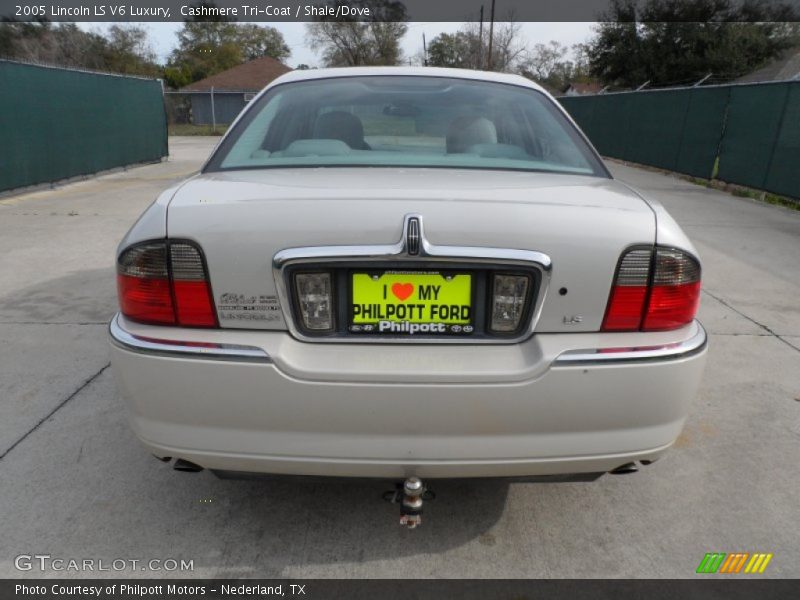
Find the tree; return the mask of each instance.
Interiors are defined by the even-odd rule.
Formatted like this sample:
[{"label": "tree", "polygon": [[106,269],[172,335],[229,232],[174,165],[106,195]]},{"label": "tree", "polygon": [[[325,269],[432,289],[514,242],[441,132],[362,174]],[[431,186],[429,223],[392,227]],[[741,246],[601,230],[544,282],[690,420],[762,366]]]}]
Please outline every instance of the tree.
[{"label": "tree", "polygon": [[[405,7],[402,3],[392,0],[352,0],[346,3],[350,8],[369,9],[368,20],[358,21],[359,17],[349,16],[339,18],[322,16],[316,21],[307,25],[307,42],[313,50],[322,52],[323,63],[328,66],[397,65],[402,57],[399,41],[407,31],[407,15]],[[335,7],[340,4],[346,4],[341,0],[333,0],[327,5]]]},{"label": "tree", "polygon": [[[228,17],[188,17],[178,35],[178,46],[172,53],[164,72],[164,78],[170,87],[180,87],[256,58],[267,56],[283,61],[290,56],[291,52],[280,31],[272,27],[264,27],[254,24],[242,24],[231,21]],[[204,1],[193,6],[213,7],[213,3]]]},{"label": "tree", "polygon": [[105,67],[103,55],[107,45],[106,40],[100,35],[83,31],[73,23],[54,26],[46,20],[34,23],[3,22],[0,26],[0,44],[6,57],[20,60],[99,70]]},{"label": "tree", "polygon": [[129,25],[112,25],[109,30],[104,56],[105,69],[117,73],[144,75],[155,77],[161,77],[161,69],[156,60],[156,55],[149,43],[147,31],[140,27]]},{"label": "tree", "polygon": [[265,27],[254,24],[239,24],[237,28],[237,38],[243,55],[246,61],[265,56],[269,56],[282,62],[290,57],[291,51],[285,41],[281,32],[273,27]]},{"label": "tree", "polygon": [[798,23],[773,21],[782,18],[790,21],[783,7],[746,1],[742,4],[729,0],[613,0],[611,7],[597,28],[593,39],[587,45],[586,52],[590,73],[606,84],[627,87],[637,86],[647,81],[656,86],[687,84],[698,80],[711,72],[717,80],[729,80],[748,73],[778,55],[785,49],[798,42]]},{"label": "tree", "polygon": [[565,58],[568,52],[568,48],[555,41],[551,41],[547,44],[537,43],[525,58],[523,68],[539,81],[545,81],[553,78],[560,71],[564,70]]},{"label": "tree", "polygon": [[463,30],[454,34],[442,33],[436,36],[428,45],[428,64],[432,66],[456,68],[478,68],[480,42],[477,36],[472,36]]},{"label": "tree", "polygon": [[[482,34],[479,23],[468,23],[454,34],[442,33],[435,37],[428,46],[428,65],[433,66],[474,69],[488,69],[489,27],[485,24]],[[517,64],[526,51],[526,47],[520,38],[520,24],[514,21],[513,14],[506,17],[506,21],[495,23],[492,47],[492,71],[512,71],[517,68]]]},{"label": "tree", "polygon": [[583,45],[577,44],[572,47],[572,59],[568,58],[570,49],[556,41],[551,41],[547,44],[537,43],[520,61],[518,67],[520,73],[525,76],[536,81],[550,89],[560,91],[566,88],[568,84],[577,81],[585,81],[589,79]]},{"label": "tree", "polygon": [[110,28],[106,37],[98,33],[84,31],[72,23],[54,25],[46,21],[28,23],[10,22],[0,23],[0,53],[4,56],[20,60],[96,70],[156,77],[160,76],[160,68],[157,64],[155,55],[149,44],[146,30],[138,27],[115,25]]}]

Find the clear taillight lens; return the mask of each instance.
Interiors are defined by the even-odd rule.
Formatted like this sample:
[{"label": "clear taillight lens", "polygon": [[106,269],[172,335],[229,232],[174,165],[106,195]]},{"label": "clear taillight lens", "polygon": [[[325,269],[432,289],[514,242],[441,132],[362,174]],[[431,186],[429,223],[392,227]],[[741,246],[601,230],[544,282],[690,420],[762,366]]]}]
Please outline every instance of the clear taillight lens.
[{"label": "clear taillight lens", "polygon": [[118,291],[121,311],[128,318],[145,323],[199,327],[217,327],[217,320],[206,269],[200,251],[190,243],[158,241],[137,245],[127,249],[120,255],[117,264]]},{"label": "clear taillight lens", "polygon": [[692,321],[697,313],[700,291],[700,266],[698,261],[687,253],[677,249],[656,247],[654,260],[652,249],[632,249],[622,257],[611,293],[602,330],[607,331],[648,331],[676,329]]},{"label": "clear taillight lens", "polygon": [[303,273],[295,275],[296,294],[303,324],[306,329],[316,331],[324,331],[333,329],[333,311],[331,273]]},{"label": "clear taillight lens", "polygon": [[492,309],[490,329],[494,332],[503,333],[513,332],[518,329],[525,311],[529,284],[529,278],[526,276],[504,275],[494,275]]}]

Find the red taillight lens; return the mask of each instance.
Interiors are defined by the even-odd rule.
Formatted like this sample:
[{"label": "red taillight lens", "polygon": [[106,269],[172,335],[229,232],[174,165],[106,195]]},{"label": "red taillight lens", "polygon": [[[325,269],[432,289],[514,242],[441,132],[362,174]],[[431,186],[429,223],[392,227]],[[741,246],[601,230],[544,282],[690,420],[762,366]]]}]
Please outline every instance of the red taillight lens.
[{"label": "red taillight lens", "polygon": [[128,248],[118,257],[117,276],[120,307],[122,314],[133,320],[152,324],[203,327],[217,327],[217,321],[206,270],[199,250],[191,244],[183,242],[149,242]]},{"label": "red taillight lens", "polygon": [[615,279],[602,328],[603,331],[627,331],[638,330],[641,324],[644,306],[647,296],[650,267],[652,260],[652,249],[634,249],[627,252],[621,259]]},{"label": "red taillight lens", "polygon": [[179,325],[201,327],[215,327],[217,323],[210,288],[201,255],[195,246],[185,243],[170,243],[170,252],[174,294],[176,306],[177,321]]},{"label": "red taillight lens", "polygon": [[628,251],[621,259],[609,301],[602,331],[647,331],[675,329],[689,323],[695,316],[699,305],[700,285],[700,265],[694,257],[678,249],[655,247],[655,258],[651,249],[636,249]]}]

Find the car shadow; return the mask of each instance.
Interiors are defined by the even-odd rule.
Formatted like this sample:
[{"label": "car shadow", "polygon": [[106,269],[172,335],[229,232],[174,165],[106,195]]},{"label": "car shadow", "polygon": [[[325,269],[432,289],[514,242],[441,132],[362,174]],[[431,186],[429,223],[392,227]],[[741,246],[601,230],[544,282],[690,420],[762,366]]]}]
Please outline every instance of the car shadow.
[{"label": "car shadow", "polygon": [[81,271],[16,290],[0,292],[0,321],[8,323],[108,323],[117,309],[117,305],[115,272],[113,268],[101,268]]},{"label": "car shadow", "polygon": [[423,525],[412,531],[400,526],[400,506],[384,499],[384,493],[394,491],[394,481],[366,480],[277,478],[257,481],[217,480],[209,473],[175,473],[176,477],[194,479],[189,482],[203,487],[206,502],[199,501],[197,510],[216,514],[224,519],[225,526],[240,532],[236,544],[226,544],[223,556],[197,557],[196,566],[213,568],[215,577],[275,576],[289,567],[388,560],[414,555],[443,552],[478,539],[492,545],[492,537],[486,535],[500,519],[506,506],[510,482],[501,480],[431,480],[425,483],[435,492],[435,499],[424,502]]}]

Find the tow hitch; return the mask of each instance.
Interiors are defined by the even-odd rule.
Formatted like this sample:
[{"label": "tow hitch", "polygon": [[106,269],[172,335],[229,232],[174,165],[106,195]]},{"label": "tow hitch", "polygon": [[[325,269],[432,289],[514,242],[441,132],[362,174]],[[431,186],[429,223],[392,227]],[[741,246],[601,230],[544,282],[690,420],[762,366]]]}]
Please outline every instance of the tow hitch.
[{"label": "tow hitch", "polygon": [[395,490],[384,493],[384,499],[392,503],[400,503],[400,525],[405,526],[409,529],[413,529],[422,524],[423,500],[432,500],[436,497],[432,490],[426,488],[418,477],[410,477],[402,483],[398,483]]}]

